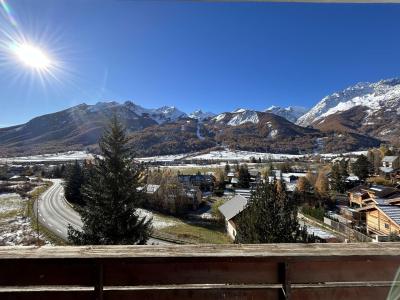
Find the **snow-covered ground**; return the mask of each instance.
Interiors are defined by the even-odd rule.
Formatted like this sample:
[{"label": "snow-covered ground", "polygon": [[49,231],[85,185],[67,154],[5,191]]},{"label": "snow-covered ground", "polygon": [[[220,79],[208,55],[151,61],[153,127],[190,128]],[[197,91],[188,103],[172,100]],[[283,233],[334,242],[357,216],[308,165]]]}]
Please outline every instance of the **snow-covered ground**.
[{"label": "snow-covered ground", "polygon": [[156,214],[153,214],[152,212],[145,209],[138,209],[138,210],[140,217],[152,218],[152,224],[154,229],[161,229],[167,227],[176,225],[180,223],[181,221],[166,217],[162,217]]},{"label": "snow-covered ground", "polygon": [[[249,160],[253,157],[256,159],[260,158],[264,160],[281,160],[298,159],[312,157],[313,154],[296,155],[290,154],[285,154],[267,153],[246,151],[232,150],[222,150],[220,151],[210,151],[209,153],[201,154],[198,153],[170,155],[139,158],[140,161],[144,161],[165,162],[170,162],[179,160],[184,159],[203,160],[230,161],[235,160],[240,161],[245,160]],[[363,154],[366,155],[368,151],[357,151],[353,152],[349,152],[340,154],[332,153],[322,154],[318,154],[322,157],[327,158],[332,158],[337,157],[341,155],[346,156],[359,155]]]},{"label": "snow-covered ground", "polygon": [[13,157],[7,158],[0,158],[0,164],[11,163],[17,163],[40,162],[63,161],[71,161],[89,159],[93,158],[93,155],[85,151],[69,151],[69,152],[49,154],[46,154],[30,156]]},{"label": "snow-covered ground", "polygon": [[188,156],[190,154],[176,154],[174,155],[168,155],[158,156],[146,157],[138,158],[137,160],[144,162],[170,162],[182,159]]},{"label": "snow-covered ground", "polygon": [[[146,157],[138,158],[139,161],[148,162],[171,162],[184,159],[203,160],[215,160],[220,161],[235,160],[239,161],[244,160],[249,160],[253,157],[256,159],[260,158],[264,160],[282,160],[312,157],[314,154],[305,154],[301,155],[269,153],[234,150],[224,149],[226,150],[215,151],[211,151],[207,153],[200,154],[199,152],[195,153],[184,153],[180,154]],[[84,151],[69,151],[69,152],[20,157],[0,158],[0,164],[22,163],[41,162],[73,161],[77,160],[92,159],[93,155]],[[325,158],[333,158],[341,155],[346,156],[367,154],[367,151],[356,151],[354,152],[350,152],[339,154],[330,153],[326,154],[318,154]]]},{"label": "snow-covered ground", "polygon": [[[22,198],[17,194],[14,193],[0,194],[0,246],[13,245],[31,245],[36,243],[36,232],[32,227],[29,218],[24,216],[24,211],[27,200]],[[45,237],[40,236],[41,241],[43,241]]]},{"label": "snow-covered ground", "polygon": [[201,123],[199,120],[197,124],[197,129],[196,133],[197,137],[201,140],[203,140],[206,138],[202,136],[200,130]]}]

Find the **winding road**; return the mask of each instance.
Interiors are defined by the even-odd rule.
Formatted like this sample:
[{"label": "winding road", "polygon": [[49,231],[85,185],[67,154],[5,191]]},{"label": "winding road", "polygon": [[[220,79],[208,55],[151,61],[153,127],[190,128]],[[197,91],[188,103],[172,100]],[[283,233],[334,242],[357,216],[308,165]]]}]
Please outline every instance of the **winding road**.
[{"label": "winding road", "polygon": [[[68,239],[68,227],[69,223],[73,227],[78,230],[82,229],[83,224],[79,215],[66,200],[64,196],[64,189],[62,185],[62,180],[58,179],[52,179],[53,185],[42,194],[39,200],[35,202],[34,209],[35,213],[38,213],[39,222],[57,236],[64,240]],[[147,244],[172,244],[172,243],[154,238],[150,238]]]}]

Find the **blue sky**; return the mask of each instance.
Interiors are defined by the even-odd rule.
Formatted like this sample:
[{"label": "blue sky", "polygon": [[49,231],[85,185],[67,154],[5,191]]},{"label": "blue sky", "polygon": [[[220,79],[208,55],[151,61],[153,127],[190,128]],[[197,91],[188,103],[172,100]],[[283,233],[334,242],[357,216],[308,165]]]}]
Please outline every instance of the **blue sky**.
[{"label": "blue sky", "polygon": [[[19,63],[2,48],[0,55],[0,126],[22,123],[35,116],[56,111],[84,102],[89,104],[109,100],[123,101],[132,100],[145,107],[156,107],[164,105],[174,105],[187,112],[200,108],[214,112],[229,111],[239,107],[264,109],[272,105],[298,105],[310,107],[326,95],[361,81],[373,81],[400,76],[400,5],[302,4],[240,3],[209,3],[166,1],[97,1],[27,0],[6,1],[17,25],[10,25],[10,15],[0,14],[0,26],[8,31],[17,31],[36,45],[40,45],[58,65],[51,75],[42,73],[43,83],[38,75]],[[7,38],[0,32],[0,41]]]}]

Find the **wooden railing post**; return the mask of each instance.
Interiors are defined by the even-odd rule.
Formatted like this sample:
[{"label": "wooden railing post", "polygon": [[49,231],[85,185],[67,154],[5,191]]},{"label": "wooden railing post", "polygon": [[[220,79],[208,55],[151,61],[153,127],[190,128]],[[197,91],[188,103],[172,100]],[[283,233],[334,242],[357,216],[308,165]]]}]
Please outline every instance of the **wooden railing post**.
[{"label": "wooden railing post", "polygon": [[95,297],[96,300],[103,300],[103,265],[101,261],[97,260],[96,259],[95,268],[95,285],[94,289]]},{"label": "wooden railing post", "polygon": [[281,293],[280,293],[279,297],[280,299],[284,299],[286,300],[291,299],[291,289],[290,274],[289,263],[290,262],[287,261],[279,263],[278,269],[279,275],[278,273],[279,280],[282,285]]}]

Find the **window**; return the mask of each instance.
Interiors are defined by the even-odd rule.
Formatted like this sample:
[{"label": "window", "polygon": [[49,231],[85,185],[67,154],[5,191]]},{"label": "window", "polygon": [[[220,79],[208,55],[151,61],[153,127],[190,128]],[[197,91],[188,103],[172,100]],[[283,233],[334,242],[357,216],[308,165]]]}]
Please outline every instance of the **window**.
[{"label": "window", "polygon": [[389,229],[389,224],[385,223],[384,225],[386,229]]}]

